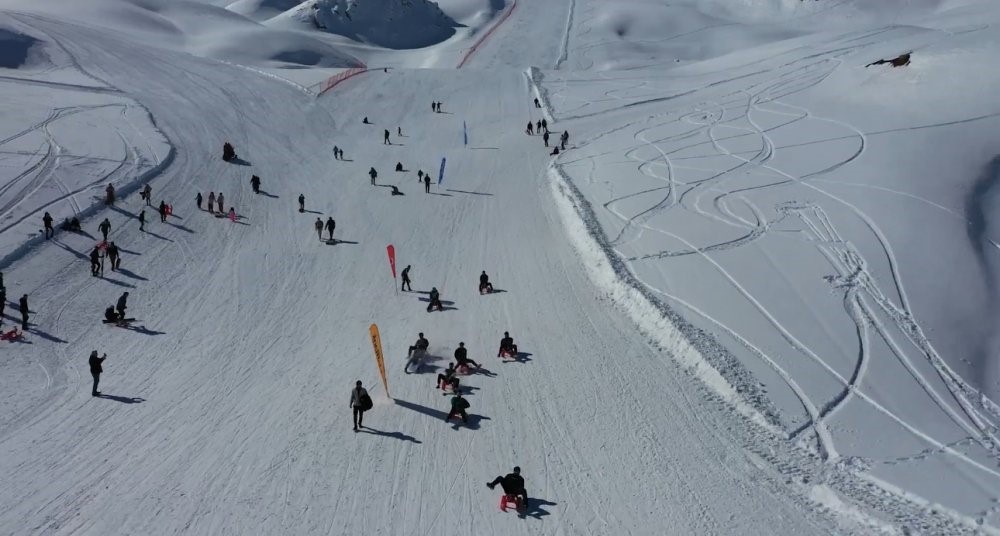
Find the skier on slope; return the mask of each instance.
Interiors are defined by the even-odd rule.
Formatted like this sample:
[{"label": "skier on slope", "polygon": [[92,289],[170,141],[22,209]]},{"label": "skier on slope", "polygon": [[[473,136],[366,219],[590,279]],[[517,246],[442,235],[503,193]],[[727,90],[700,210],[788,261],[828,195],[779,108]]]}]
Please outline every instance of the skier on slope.
[{"label": "skier on slope", "polygon": [[520,496],[521,500],[521,506],[526,507],[528,503],[528,499],[525,487],[525,483],[523,478],[520,474],[520,467],[515,466],[512,473],[502,476],[498,476],[492,481],[486,484],[490,489],[494,489],[497,484],[500,484],[506,495]]},{"label": "skier on slope", "polygon": [[332,241],[334,240],[333,236],[335,229],[336,225],[335,221],[332,217],[328,217],[328,220],[326,221],[325,228],[329,234],[329,240]]},{"label": "skier on slope", "polygon": [[317,217],[314,223],[314,229],[316,230],[317,234],[319,240],[322,241],[322,233],[324,225],[320,217]]},{"label": "skier on slope", "polygon": [[503,339],[501,339],[497,357],[508,356],[512,357],[518,354],[517,346],[514,342],[513,338],[505,330]]}]

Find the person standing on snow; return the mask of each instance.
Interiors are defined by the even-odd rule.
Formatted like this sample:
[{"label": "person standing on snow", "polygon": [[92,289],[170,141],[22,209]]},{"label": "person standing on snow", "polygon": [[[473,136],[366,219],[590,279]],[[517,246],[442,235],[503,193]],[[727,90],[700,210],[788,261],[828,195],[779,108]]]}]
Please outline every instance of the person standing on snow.
[{"label": "person standing on snow", "polygon": [[[161,223],[165,223],[167,220],[167,206],[164,200],[161,200],[158,210],[161,219]],[[221,206],[220,209],[221,212]]]},{"label": "person standing on snow", "polygon": [[207,210],[211,213],[214,214],[214,206],[216,198],[214,192],[210,192],[208,198]]},{"label": "person standing on snow", "polygon": [[423,178],[423,180],[425,188],[425,193],[429,193],[430,179],[430,178],[429,174],[425,174]]},{"label": "person standing on snow", "polygon": [[449,385],[451,385],[454,391],[458,393],[459,379],[456,375],[455,363],[450,363],[443,373],[439,373],[437,377],[437,389],[443,389]]},{"label": "person standing on snow", "polygon": [[145,200],[147,206],[151,206],[151,185],[147,183],[143,190],[143,196],[142,196]]},{"label": "person standing on snow", "polygon": [[569,136],[568,131],[563,131],[563,132],[560,137],[561,147],[562,151],[566,149],[566,144],[568,141]]},{"label": "person standing on snow", "polygon": [[116,306],[116,310],[119,316],[119,318],[124,319],[126,318],[127,301],[129,294],[127,291],[121,295],[117,301]]},{"label": "person standing on snow", "polygon": [[364,412],[371,408],[372,402],[368,393],[362,386],[362,382],[358,379],[351,394],[350,405],[353,411],[354,432],[363,427],[362,421]]},{"label": "person standing on snow", "polygon": [[112,184],[109,183],[106,189],[106,205],[114,205],[116,199],[115,196],[115,190]]},{"label": "person standing on snow", "polygon": [[541,108],[541,107],[538,97],[534,98],[534,102],[535,108]]},{"label": "person standing on snow", "polygon": [[43,221],[45,237],[47,239],[51,238],[54,234],[54,230],[52,226],[53,219],[49,213],[45,212],[43,216]]},{"label": "person standing on snow", "polygon": [[409,272],[412,266],[408,265],[403,269],[401,275],[402,283],[401,287],[401,291],[412,291],[411,282],[409,275]]},{"label": "person standing on snow", "polygon": [[520,474],[520,467],[514,467],[513,472],[503,476],[497,476],[493,481],[486,484],[490,489],[494,489],[497,484],[500,484],[506,495],[511,495],[520,496],[522,501],[522,506],[526,507],[528,503],[528,499],[525,487],[525,483],[523,478]]},{"label": "person standing on snow", "polygon": [[541,120],[537,120],[539,121],[536,121],[536,126],[535,131],[538,133],[542,133]]},{"label": "person standing on snow", "polygon": [[29,308],[28,301],[28,297],[25,293],[19,300],[19,311],[21,315],[22,319],[22,330],[27,330],[28,324]]},{"label": "person standing on snow", "polygon": [[401,127],[399,126],[397,126],[397,136],[401,137],[403,136],[401,131]]},{"label": "person standing on snow", "polygon": [[89,366],[93,379],[92,396],[98,396],[102,394],[98,390],[100,376],[103,371],[102,364],[107,357],[104,353],[102,357],[98,357],[98,353],[95,349],[89,356]]},{"label": "person standing on snow", "polygon": [[317,234],[319,240],[322,241],[323,222],[322,221],[320,217],[317,217],[315,222],[314,223],[314,229],[316,230]]},{"label": "person standing on snow", "polygon": [[112,271],[116,271],[120,265],[120,256],[119,249],[113,241],[107,246],[106,254],[109,260],[111,267]]},{"label": "person standing on snow", "polygon": [[198,192],[195,199],[196,201],[197,208],[202,211],[202,204],[203,198],[202,193]]},{"label": "person standing on snow", "polygon": [[105,242],[107,239],[109,231],[110,233],[111,226],[110,222],[106,217],[98,226],[99,231],[102,233],[103,239]]},{"label": "person standing on snow", "polygon": [[389,139],[390,132],[386,129],[384,129],[384,144],[388,144],[392,145]]},{"label": "person standing on snow", "polygon": [[140,226],[139,230],[143,232],[145,231],[144,227],[145,221],[145,214],[144,209],[140,211],[139,219],[138,217],[140,224]]},{"label": "person standing on snow", "polygon": [[255,194],[259,194],[260,190],[260,184],[261,180],[259,176],[253,174],[250,181],[252,189]]},{"label": "person standing on snow", "polygon": [[376,185],[375,181],[377,176],[377,172],[374,167],[371,167],[369,171],[370,181],[371,179],[371,185]]},{"label": "person standing on snow", "polygon": [[549,130],[547,124],[547,120],[544,118],[542,118],[541,121],[542,128],[546,134],[547,132],[548,134]]},{"label": "person standing on snow", "polygon": [[531,135],[535,134],[534,133],[533,126],[530,120],[527,124],[526,130],[526,134]]},{"label": "person standing on snow", "polygon": [[333,148],[333,151],[335,159],[339,160],[340,159],[339,154],[339,150],[338,146],[335,145]]},{"label": "person standing on snow", "polygon": [[333,236],[335,229],[336,225],[335,221],[332,217],[328,217],[325,227],[329,234],[329,240],[332,241],[334,240]]},{"label": "person standing on snow", "polygon": [[4,286],[0,285],[0,325],[2,322],[6,305],[6,291]]},{"label": "person standing on snow", "polygon": [[543,135],[543,142],[545,147],[548,147],[549,135],[548,131],[545,131]]},{"label": "person standing on snow", "polygon": [[101,258],[101,252],[99,247],[95,246],[91,252],[90,255],[91,268],[92,276],[98,276],[98,274],[103,272],[103,268]]},{"label": "person standing on snow", "polygon": [[218,211],[220,215],[224,213],[224,199],[223,194],[224,193],[220,192],[217,197],[217,201]]},{"label": "person standing on snow", "polygon": [[304,208],[305,199],[304,194],[300,194],[298,198],[299,210],[300,213],[303,213],[305,209]]}]

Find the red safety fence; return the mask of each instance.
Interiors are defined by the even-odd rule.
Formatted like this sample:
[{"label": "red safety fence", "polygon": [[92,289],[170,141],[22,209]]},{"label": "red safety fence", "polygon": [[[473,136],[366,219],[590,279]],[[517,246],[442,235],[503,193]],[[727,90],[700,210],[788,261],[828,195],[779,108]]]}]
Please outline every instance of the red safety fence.
[{"label": "red safety fence", "polygon": [[517,6],[517,0],[511,0],[510,6],[506,11],[491,28],[482,35],[480,37],[465,53],[456,68],[462,68],[468,60],[488,38],[492,35],[494,31],[506,21]]},{"label": "red safety fence", "polygon": [[333,88],[344,81],[364,72],[368,70],[367,66],[346,69],[338,74],[333,76],[313,87],[317,88],[317,96],[319,96]]}]

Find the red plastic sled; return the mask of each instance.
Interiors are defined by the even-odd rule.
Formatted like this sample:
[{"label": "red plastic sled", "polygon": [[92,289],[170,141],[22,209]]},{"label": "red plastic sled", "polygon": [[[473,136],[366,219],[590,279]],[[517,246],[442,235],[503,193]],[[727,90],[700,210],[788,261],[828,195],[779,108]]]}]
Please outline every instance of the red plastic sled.
[{"label": "red plastic sled", "polygon": [[501,496],[499,506],[502,512],[506,512],[509,505],[513,504],[518,511],[523,510],[524,506],[521,501],[521,497],[517,495],[505,495],[507,494]]},{"label": "red plastic sled", "polygon": [[22,336],[16,326],[9,331],[0,333],[0,340],[10,341],[12,342]]}]

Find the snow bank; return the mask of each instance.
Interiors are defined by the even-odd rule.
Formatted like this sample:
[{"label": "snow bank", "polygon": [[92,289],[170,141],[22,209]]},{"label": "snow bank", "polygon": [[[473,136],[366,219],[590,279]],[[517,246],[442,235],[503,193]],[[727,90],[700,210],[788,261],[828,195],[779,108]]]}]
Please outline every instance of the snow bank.
[{"label": "snow bank", "polygon": [[226,9],[244,16],[255,21],[264,21],[294,8],[303,2],[300,0],[238,0],[226,6]]},{"label": "snow bank", "polygon": [[411,49],[425,47],[443,42],[454,35],[459,24],[441,10],[437,3],[427,0],[370,0],[362,2],[355,0],[311,0],[267,22],[268,26],[303,29],[312,28],[343,36],[357,41],[392,49]]}]

